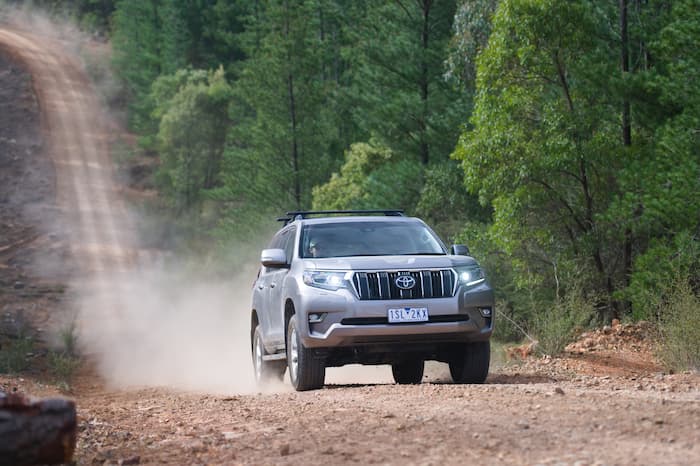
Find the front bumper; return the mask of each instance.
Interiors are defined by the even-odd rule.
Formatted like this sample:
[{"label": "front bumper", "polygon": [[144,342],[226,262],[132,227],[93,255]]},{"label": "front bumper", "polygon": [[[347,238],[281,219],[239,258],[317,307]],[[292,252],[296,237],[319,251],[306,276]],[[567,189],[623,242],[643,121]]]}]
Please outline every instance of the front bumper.
[{"label": "front bumper", "polygon": [[[328,292],[307,287],[302,298],[302,307],[298,310],[300,321],[305,323],[299,330],[303,345],[310,348],[324,348],[379,344],[408,344],[415,343],[483,341],[489,339],[493,330],[493,316],[495,308],[493,290],[485,283],[469,289],[459,288],[454,297],[429,299],[359,301],[350,291]],[[398,307],[427,307],[432,322],[389,324],[387,320],[388,309]],[[310,314],[323,315],[323,321],[315,323],[307,323]],[[492,310],[489,317],[482,315],[483,308]]]}]

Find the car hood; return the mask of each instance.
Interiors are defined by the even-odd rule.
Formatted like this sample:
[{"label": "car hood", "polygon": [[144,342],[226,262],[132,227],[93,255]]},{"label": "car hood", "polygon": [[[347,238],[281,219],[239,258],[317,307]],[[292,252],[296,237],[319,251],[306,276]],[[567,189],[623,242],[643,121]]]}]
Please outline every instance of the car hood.
[{"label": "car hood", "polygon": [[473,258],[466,256],[402,256],[367,256],[332,258],[304,259],[306,269],[331,270],[399,270],[422,269],[436,269],[449,268],[457,266],[470,265],[477,264]]}]

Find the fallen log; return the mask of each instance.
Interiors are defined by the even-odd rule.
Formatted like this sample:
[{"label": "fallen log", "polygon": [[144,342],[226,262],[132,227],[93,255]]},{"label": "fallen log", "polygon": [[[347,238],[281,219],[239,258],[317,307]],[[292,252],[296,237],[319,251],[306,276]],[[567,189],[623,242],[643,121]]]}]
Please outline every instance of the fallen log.
[{"label": "fallen log", "polygon": [[54,399],[36,400],[17,394],[5,394],[0,391],[0,466],[20,466],[42,464],[58,464],[70,462],[75,448],[77,432],[77,423],[75,403],[70,400],[58,398]]}]

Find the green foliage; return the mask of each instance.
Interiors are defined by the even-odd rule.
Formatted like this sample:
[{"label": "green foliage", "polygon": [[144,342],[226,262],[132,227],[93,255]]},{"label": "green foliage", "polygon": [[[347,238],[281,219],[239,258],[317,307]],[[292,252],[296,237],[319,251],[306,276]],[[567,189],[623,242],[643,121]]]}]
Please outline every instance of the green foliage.
[{"label": "green foliage", "polygon": [[346,160],[339,173],[334,173],[329,181],[313,189],[313,209],[353,209],[396,208],[411,209],[417,201],[419,194],[418,190],[420,186],[422,169],[418,163],[401,159],[389,149],[375,142],[353,144],[344,156]]},{"label": "green foliage", "polygon": [[173,74],[182,68],[214,69],[224,65],[229,69],[244,57],[237,39],[242,30],[243,19],[248,12],[249,4],[243,1],[192,2],[187,0],[119,0],[114,13],[112,40],[114,52],[114,67],[127,88],[130,127],[141,136],[143,145],[153,149],[159,121],[152,119],[154,104],[150,97],[152,83],[161,75]]},{"label": "green foliage", "polygon": [[598,38],[606,37],[600,12],[591,8],[588,2],[503,0],[496,13],[488,47],[480,54],[475,109],[472,119],[473,130],[464,133],[454,155],[463,164],[469,189],[495,208],[490,236],[496,249],[507,256],[516,274],[516,286],[528,289],[534,285],[544,300],[555,285],[557,273],[567,273],[565,266],[597,271],[597,283],[605,283],[607,277],[613,273],[604,259],[612,238],[605,236],[607,227],[599,224],[599,215],[609,201],[611,190],[610,182],[619,163],[611,163],[610,156],[617,142],[614,112],[609,111],[611,105],[597,87],[601,76],[614,75],[614,64],[606,43]]},{"label": "green foliage", "polygon": [[662,316],[660,329],[661,333],[660,356],[665,365],[670,369],[676,371],[691,369],[700,370],[700,296],[697,291],[692,288],[687,278],[679,276],[670,287],[666,303],[662,304],[663,308],[658,310],[657,314]]},{"label": "green foliage", "polygon": [[320,6],[316,1],[276,1],[266,3],[250,17],[247,31],[243,38],[249,58],[242,65],[235,87],[235,99],[230,111],[235,123],[231,130],[222,168],[222,186],[214,196],[227,207],[223,220],[229,233],[240,237],[248,228],[258,229],[264,215],[266,223],[272,215],[291,208],[300,208],[311,205],[311,191],[314,186],[323,182],[337,164],[333,150],[340,138],[334,99],[337,80],[327,74],[329,51],[334,45],[332,37],[325,34],[326,17],[318,14]]},{"label": "green foliage", "polygon": [[200,206],[205,191],[215,188],[219,184],[218,176],[228,128],[227,112],[232,93],[231,88],[227,82],[222,68],[216,71],[206,72],[198,70],[181,70],[170,76],[163,76],[154,83],[151,98],[156,104],[154,112],[160,122],[158,134],[161,163],[157,176],[159,184],[172,200],[176,211],[181,212]]},{"label": "green foliage", "polygon": [[[633,303],[633,319],[658,320],[664,318],[663,312],[678,286],[679,281],[688,281],[684,278],[700,277],[700,243],[694,235],[688,232],[682,232],[671,239],[654,239],[647,250],[636,258],[629,286],[624,292],[624,296]],[[699,283],[694,283],[696,287]]]},{"label": "green foliage", "polygon": [[[600,318],[625,310],[623,289],[629,284],[634,256],[642,254],[655,238],[667,237],[697,227],[700,195],[696,132],[688,131],[696,122],[697,110],[689,89],[684,88],[688,73],[698,71],[694,51],[682,66],[686,79],[675,73],[675,54],[685,49],[699,22],[687,14],[695,0],[678,3],[669,16],[658,15],[644,25],[634,23],[632,40],[650,44],[657,68],[639,66],[620,78],[618,38],[608,25],[617,23],[617,10],[593,7],[590,2],[554,0],[503,0],[496,11],[488,44],[479,57],[473,129],[465,131],[453,156],[462,162],[469,189],[494,208],[493,223],[489,229],[492,249],[500,252],[515,272],[515,290],[507,297],[514,303],[521,288],[535,294],[538,300],[552,299],[551,289],[568,285],[570,277],[580,277],[584,291],[600,296]],[[625,146],[621,138],[621,102],[627,97],[636,113],[632,145]],[[687,98],[658,107],[649,103],[670,101],[661,88],[673,88],[672,81]],[[636,58],[643,64],[644,53]]]},{"label": "green foliage", "polygon": [[80,367],[80,361],[77,357],[64,352],[60,352],[50,351],[48,354],[48,360],[47,360],[49,371],[56,381],[66,388],[68,388],[70,380],[75,372]]},{"label": "green foliage", "polygon": [[352,83],[347,92],[352,103],[352,116],[361,132],[362,139],[377,138],[383,144],[424,164],[445,160],[452,149],[457,138],[460,123],[468,115],[467,94],[452,88],[443,78],[444,63],[451,34],[451,26],[456,8],[455,1],[434,2],[430,1],[408,2],[379,1],[369,3],[363,15],[357,17],[357,23],[347,23],[348,34],[352,39],[345,52],[353,66],[348,73]]},{"label": "green foliage", "polygon": [[589,296],[583,295],[579,289],[573,288],[566,293],[564,297],[556,300],[553,305],[543,304],[543,309],[535,314],[534,321],[534,331],[537,341],[537,351],[543,354],[553,356],[560,354],[590,322],[596,311],[592,304],[594,300]]},{"label": "green foliage", "polygon": [[458,164],[451,160],[440,163],[432,164],[425,170],[424,181],[419,201],[416,207],[416,214],[429,222],[439,235],[445,239],[453,238],[467,226],[476,222],[482,223],[490,220],[491,210],[488,206],[482,206],[478,201],[477,197],[467,191],[463,181],[463,173]]},{"label": "green foliage", "polygon": [[150,117],[152,103],[148,97],[151,85],[161,72],[159,19],[157,7],[158,2],[154,0],[120,0],[113,16],[113,27],[112,42],[114,51],[113,56],[114,67],[125,85],[128,95],[129,119],[131,128],[138,133],[146,137],[152,136],[156,130],[154,123]]},{"label": "green foliage", "polygon": [[29,367],[28,353],[33,352],[34,346],[34,342],[32,338],[20,334],[18,338],[14,339],[9,339],[2,341],[2,348],[0,348],[0,373],[12,374],[21,372]]},{"label": "green foliage", "polygon": [[[61,0],[7,0],[8,4],[28,5],[30,7],[37,7],[53,16],[71,19],[80,26],[82,30],[98,34],[105,34],[108,30],[110,18],[115,8],[116,0],[73,0],[69,1]],[[1,8],[3,2],[0,2]]]},{"label": "green foliage", "polygon": [[463,86],[472,87],[476,77],[476,58],[478,54],[487,44],[491,29],[491,19],[500,0],[462,0],[455,13],[452,37],[447,58],[447,68],[446,77]]},{"label": "green foliage", "polygon": [[76,322],[71,320],[59,333],[61,347],[57,349],[49,351],[47,355],[47,364],[49,372],[56,380],[61,385],[65,388],[69,388],[70,380],[80,365],[81,361],[78,354],[78,338]]}]

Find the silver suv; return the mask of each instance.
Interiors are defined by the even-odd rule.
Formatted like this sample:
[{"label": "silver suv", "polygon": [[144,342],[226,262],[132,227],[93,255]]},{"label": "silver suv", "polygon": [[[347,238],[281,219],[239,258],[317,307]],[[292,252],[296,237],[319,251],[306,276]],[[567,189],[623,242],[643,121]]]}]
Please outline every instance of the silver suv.
[{"label": "silver suv", "polygon": [[324,385],[325,368],[353,364],[391,364],[395,381],[400,384],[416,384],[422,381],[425,360],[448,362],[453,381],[461,383],[482,383],[488,374],[490,351],[489,339],[493,331],[494,295],[477,261],[470,257],[466,246],[454,244],[449,251],[435,233],[421,220],[404,216],[401,210],[385,211],[345,211],[289,212],[281,219],[285,224],[261,255],[261,267],[253,289],[250,336],[255,374],[259,383],[282,378],[288,366],[292,385],[299,391],[319,388]]}]

